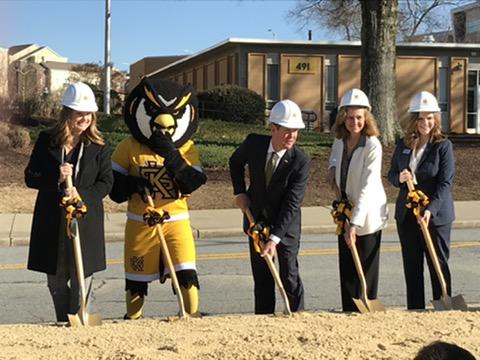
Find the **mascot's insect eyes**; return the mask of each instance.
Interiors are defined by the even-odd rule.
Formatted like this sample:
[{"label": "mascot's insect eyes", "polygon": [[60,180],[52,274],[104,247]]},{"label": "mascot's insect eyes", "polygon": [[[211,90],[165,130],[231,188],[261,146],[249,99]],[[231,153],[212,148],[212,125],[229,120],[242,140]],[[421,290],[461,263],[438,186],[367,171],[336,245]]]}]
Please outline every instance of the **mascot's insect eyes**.
[{"label": "mascot's insect eyes", "polygon": [[157,105],[155,105],[149,101],[145,101],[144,104],[146,114],[150,116],[154,116],[155,112],[158,110],[156,106]]},{"label": "mascot's insect eyes", "polygon": [[176,117],[182,117],[185,112],[186,108],[187,107],[184,107],[180,109],[173,112],[173,115]]}]

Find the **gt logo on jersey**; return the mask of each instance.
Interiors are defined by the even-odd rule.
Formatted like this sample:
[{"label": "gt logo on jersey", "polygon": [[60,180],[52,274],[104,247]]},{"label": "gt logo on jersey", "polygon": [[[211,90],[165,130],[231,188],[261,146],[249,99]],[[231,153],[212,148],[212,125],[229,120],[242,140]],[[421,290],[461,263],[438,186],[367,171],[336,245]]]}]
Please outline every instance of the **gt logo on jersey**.
[{"label": "gt logo on jersey", "polygon": [[153,186],[154,196],[157,196],[158,193],[162,199],[179,199],[179,193],[175,186],[173,181],[168,174],[165,167],[161,166],[157,166],[157,161],[147,161],[145,166],[140,166],[140,175],[148,180]]}]

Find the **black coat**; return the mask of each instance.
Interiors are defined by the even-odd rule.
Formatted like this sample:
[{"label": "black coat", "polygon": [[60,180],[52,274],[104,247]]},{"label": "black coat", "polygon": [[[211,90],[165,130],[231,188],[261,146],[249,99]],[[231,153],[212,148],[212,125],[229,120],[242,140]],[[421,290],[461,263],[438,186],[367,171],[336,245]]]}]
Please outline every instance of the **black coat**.
[{"label": "black coat", "polygon": [[[62,159],[62,147],[51,145],[52,131],[41,132],[32,152],[29,163],[25,171],[25,181],[27,186],[39,190],[36,201],[33,218],[28,261],[28,269],[54,275],[56,270],[58,246],[60,238],[65,236],[65,211],[60,205],[62,194],[58,184],[59,170]],[[113,182],[110,155],[106,146],[91,143],[84,146],[83,154],[80,161],[80,170],[74,184],[87,207],[87,215],[79,221],[80,237],[85,276],[90,276],[92,273],[106,269],[105,252],[104,223],[103,198],[110,192]]]},{"label": "black coat", "polygon": [[[263,135],[250,134],[237,150],[233,154],[230,159],[230,172],[235,195],[246,192],[250,200],[250,208],[254,217],[257,221],[263,217],[272,228],[272,233],[280,238],[282,242],[299,238],[301,230],[301,205],[303,200],[309,174],[310,158],[301,150],[296,145],[285,153],[278,164],[267,189],[265,185],[265,169],[267,152],[271,137]],[[248,165],[250,185],[246,191],[245,177],[245,165]]]}]

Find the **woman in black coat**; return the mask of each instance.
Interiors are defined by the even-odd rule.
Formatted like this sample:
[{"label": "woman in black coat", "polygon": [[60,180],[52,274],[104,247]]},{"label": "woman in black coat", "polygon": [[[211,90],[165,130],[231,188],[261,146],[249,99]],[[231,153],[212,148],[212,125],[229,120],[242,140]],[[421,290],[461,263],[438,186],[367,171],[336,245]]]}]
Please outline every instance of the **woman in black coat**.
[{"label": "woman in black coat", "polygon": [[[78,223],[87,290],[91,289],[92,273],[106,269],[105,252],[103,199],[111,189],[113,182],[109,152],[96,126],[96,118],[95,113],[98,109],[92,90],[84,83],[74,83],[67,88],[62,103],[63,107],[59,122],[51,129],[41,132],[35,145],[25,172],[25,181],[27,186],[39,190],[34,211],[29,250],[28,269],[46,273],[48,286],[54,303],[57,321],[68,321],[67,313],[77,314],[79,306],[79,291],[76,274],[72,243],[66,236],[66,212],[60,205],[63,196],[80,196],[87,207],[87,213]],[[65,190],[65,181],[68,176],[72,177],[74,187]],[[91,295],[91,291],[87,291],[87,301]]]}]

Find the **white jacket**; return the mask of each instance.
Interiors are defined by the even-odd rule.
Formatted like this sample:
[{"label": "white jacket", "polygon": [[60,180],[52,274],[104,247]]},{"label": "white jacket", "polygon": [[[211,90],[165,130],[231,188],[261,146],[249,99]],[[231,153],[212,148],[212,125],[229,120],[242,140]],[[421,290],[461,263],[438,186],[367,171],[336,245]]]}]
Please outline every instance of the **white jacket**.
[{"label": "white jacket", "polygon": [[[371,234],[385,228],[387,224],[388,214],[387,201],[381,178],[382,154],[382,148],[379,140],[375,137],[367,137],[365,146],[356,148],[352,156],[348,171],[345,191],[348,198],[354,205],[350,222],[360,227],[356,230],[358,235],[364,235]],[[344,141],[335,138],[331,151],[329,162],[329,168],[335,167],[335,182],[340,190],[340,179],[342,158],[344,149]]]}]

